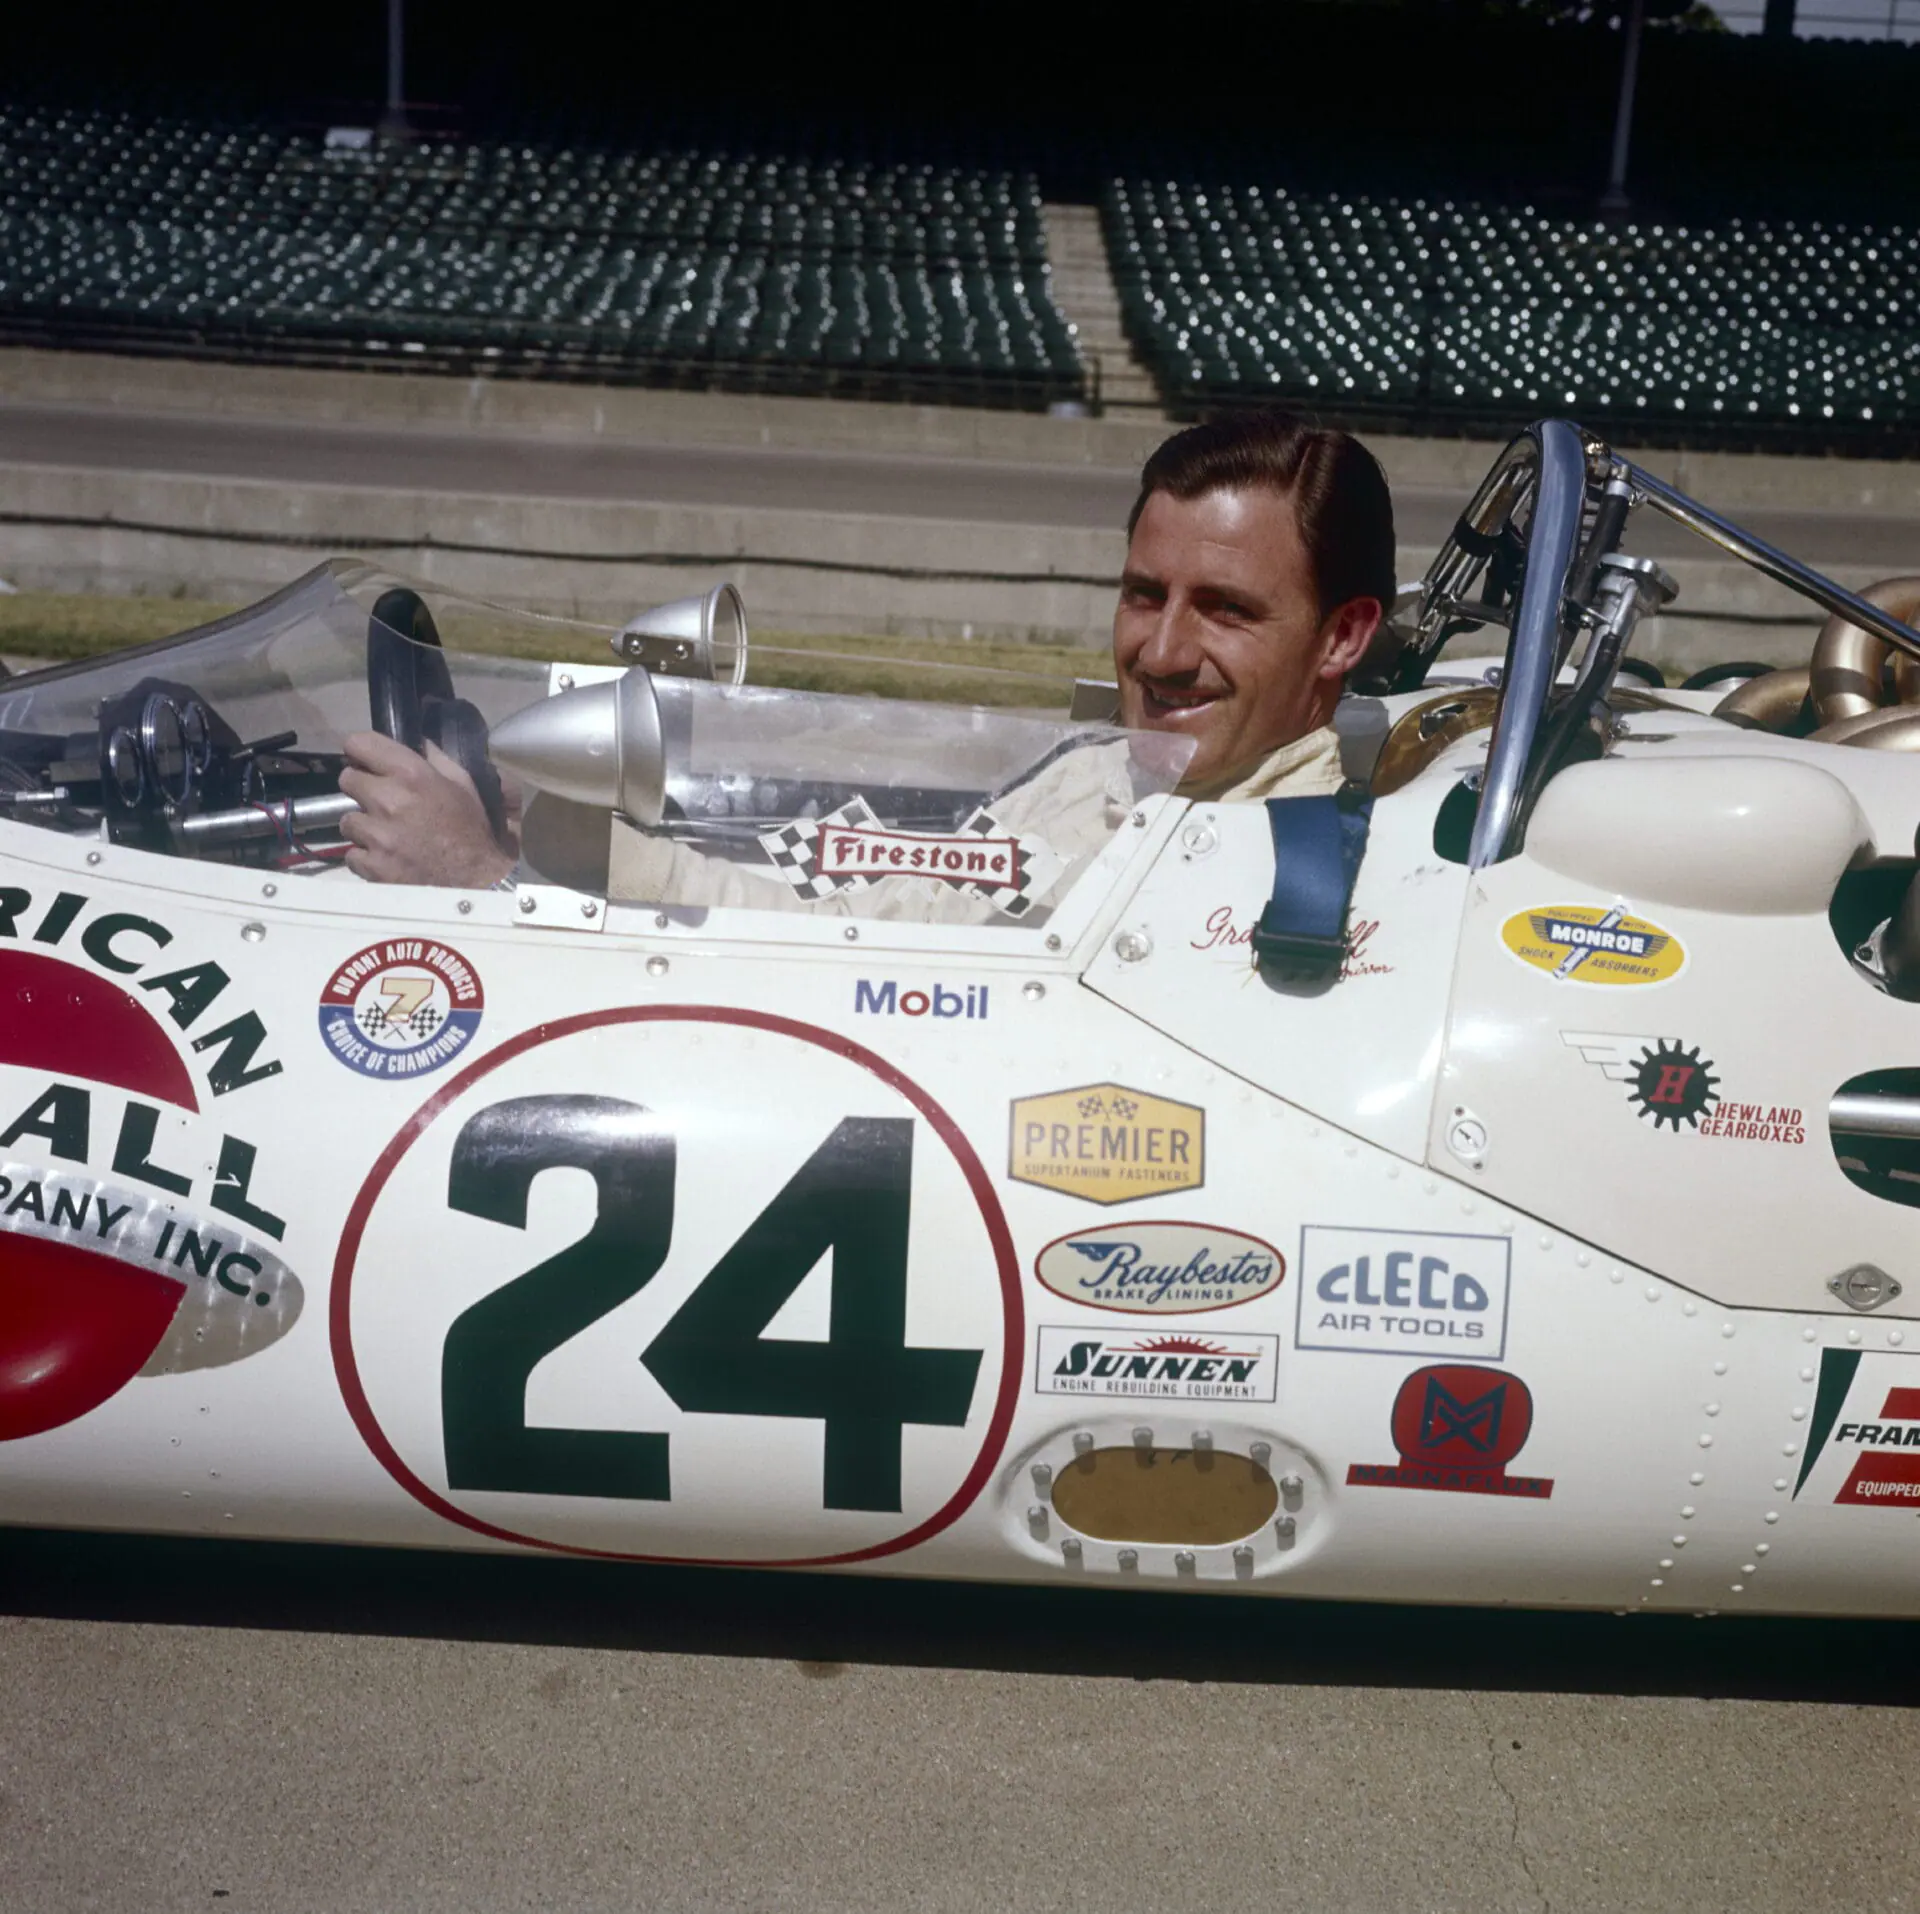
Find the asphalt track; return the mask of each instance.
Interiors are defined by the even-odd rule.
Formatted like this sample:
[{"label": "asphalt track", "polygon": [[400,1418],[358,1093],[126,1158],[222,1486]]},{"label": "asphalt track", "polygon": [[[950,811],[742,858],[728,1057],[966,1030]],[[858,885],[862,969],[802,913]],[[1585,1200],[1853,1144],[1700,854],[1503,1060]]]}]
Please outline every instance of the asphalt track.
[{"label": "asphalt track", "polygon": [[308,1910],[603,1908],[858,1910],[1297,1908],[1312,1910],[1902,1910],[1920,1903],[1912,1783],[1920,1683],[1913,1625],[1374,1609],[1092,1591],[1026,1591],[17,1532],[0,1541],[0,1908]]},{"label": "asphalt track", "polygon": [[[1135,475],[1125,470],[797,450],[574,441],[491,434],[206,418],[101,409],[0,405],[0,462],[362,487],[862,514],[951,522],[1097,528],[1121,526],[1134,495]],[[1811,563],[1905,571],[1920,567],[1920,533],[1909,516],[1855,512],[1763,510],[1739,514],[1747,528]],[[1396,493],[1397,530],[1403,547],[1431,550],[1465,503],[1459,493],[1402,489]],[[1643,512],[1635,526],[1635,548],[1654,557],[1700,557],[1707,548],[1678,528]]]}]

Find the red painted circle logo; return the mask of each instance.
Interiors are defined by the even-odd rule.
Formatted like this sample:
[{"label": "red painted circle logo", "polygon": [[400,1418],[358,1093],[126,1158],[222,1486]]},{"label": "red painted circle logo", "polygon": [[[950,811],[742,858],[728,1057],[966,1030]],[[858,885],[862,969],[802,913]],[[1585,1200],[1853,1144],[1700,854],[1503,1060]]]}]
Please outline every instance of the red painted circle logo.
[{"label": "red painted circle logo", "polygon": [[[53,1431],[101,1407],[141,1374],[171,1373],[229,1363],[270,1344],[291,1328],[302,1307],[301,1285],[276,1254],[279,1219],[233,1199],[233,1178],[208,1184],[154,1159],[192,1162],[177,1142],[161,1147],[199,1107],[193,1083],[169,1034],[140,997],[90,971],[40,952],[0,949],[0,1254],[0,1443]],[[252,1175],[253,1151],[235,1156],[230,1139],[221,1145],[220,1170]],[[207,1196],[229,1201],[226,1212],[199,1207]]]},{"label": "red painted circle logo", "polygon": [[1516,1375],[1475,1365],[1439,1365],[1416,1370],[1401,1383],[1392,1414],[1392,1436],[1403,1461],[1445,1468],[1503,1469],[1524,1446],[1533,1420],[1532,1398],[1526,1384]]},{"label": "red painted circle logo", "polygon": [[352,1206],[335,1265],[329,1327],[345,1403],[374,1456],[423,1507],[476,1533],[543,1549],[624,1559],[804,1566],[864,1560],[916,1546],[953,1523],[982,1491],[1006,1441],[1021,1382],[1024,1321],[1012,1239],[984,1166],[949,1114],[884,1059],[831,1031],[746,1010],[666,1005],[591,1013],[526,1031],[457,1073],[390,1142]]}]

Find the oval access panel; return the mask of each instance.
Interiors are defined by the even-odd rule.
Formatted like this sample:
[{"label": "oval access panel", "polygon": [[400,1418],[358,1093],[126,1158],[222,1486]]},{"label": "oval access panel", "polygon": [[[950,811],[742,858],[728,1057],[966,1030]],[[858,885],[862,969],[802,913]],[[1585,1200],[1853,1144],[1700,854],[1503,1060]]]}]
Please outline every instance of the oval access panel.
[{"label": "oval access panel", "polygon": [[1267,1469],[1236,1453],[1129,1447],[1100,1448],[1077,1457],[1054,1477],[1052,1503],[1062,1520],[1084,1535],[1111,1542],[1219,1547],[1260,1531],[1273,1517],[1280,1501],[1277,1486]]}]

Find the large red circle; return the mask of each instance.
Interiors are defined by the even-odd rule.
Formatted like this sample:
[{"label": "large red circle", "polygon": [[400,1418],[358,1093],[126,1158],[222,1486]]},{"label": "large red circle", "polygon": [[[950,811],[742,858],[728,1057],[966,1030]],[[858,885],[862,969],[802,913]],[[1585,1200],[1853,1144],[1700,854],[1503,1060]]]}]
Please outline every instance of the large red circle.
[{"label": "large red circle", "polygon": [[[749,1566],[780,1569],[845,1565],[902,1552],[945,1530],[972,1504],[992,1474],[1010,1430],[1024,1369],[1024,1315],[1019,1267],[1008,1225],[985,1168],[957,1124],[929,1095],[886,1060],[850,1038],[793,1020],[743,1009],[680,1005],[628,1007],[585,1013],[537,1026],[505,1042],[461,1071],[415,1112],[383,1150],[349,1210],[335,1258],[329,1302],[330,1341],[336,1374],[347,1410],[372,1454],[408,1494],[442,1518],[489,1538],[552,1552],[608,1560],[704,1566]],[[835,1555],[777,1560],[666,1556],[592,1548],[521,1534],[473,1515],[447,1500],[413,1473],[382,1430],[368,1400],[353,1351],[350,1322],[351,1283],[360,1242],[374,1205],[404,1154],[450,1102],[495,1068],[532,1048],[596,1027],[639,1022],[699,1022],[735,1025],[794,1038],[849,1060],[899,1092],[916,1107],[953,1155],[975,1199],[992,1242],[1002,1298],[1004,1332],[1000,1386],[981,1450],[960,1486],[941,1508],[910,1531],[885,1542]]]}]

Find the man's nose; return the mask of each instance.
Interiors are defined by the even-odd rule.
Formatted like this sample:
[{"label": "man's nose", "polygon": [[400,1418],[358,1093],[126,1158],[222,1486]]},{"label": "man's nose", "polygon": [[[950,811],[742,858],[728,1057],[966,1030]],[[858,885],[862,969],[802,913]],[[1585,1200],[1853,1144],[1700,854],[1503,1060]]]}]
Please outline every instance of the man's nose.
[{"label": "man's nose", "polygon": [[1149,638],[1136,658],[1136,668],[1156,677],[1175,677],[1197,671],[1204,659],[1198,636],[1198,621],[1191,607],[1171,597],[1160,609]]}]

